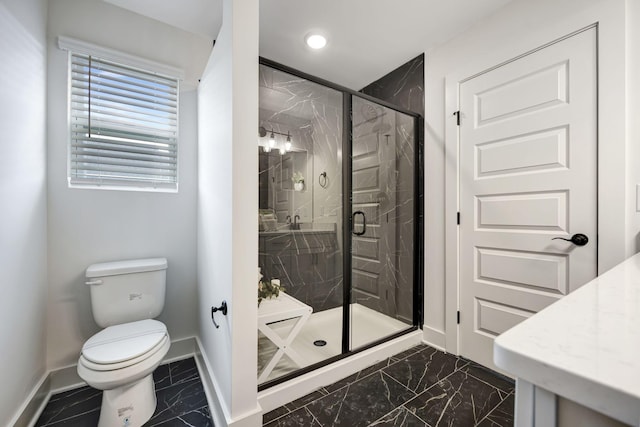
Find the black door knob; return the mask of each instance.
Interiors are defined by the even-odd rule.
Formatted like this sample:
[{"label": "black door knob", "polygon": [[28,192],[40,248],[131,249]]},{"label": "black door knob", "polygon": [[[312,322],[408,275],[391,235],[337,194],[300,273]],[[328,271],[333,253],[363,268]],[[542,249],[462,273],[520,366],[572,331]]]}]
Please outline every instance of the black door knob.
[{"label": "black door knob", "polygon": [[583,234],[577,233],[579,234],[575,234],[569,239],[558,237],[552,239],[552,240],[556,240],[557,239],[567,241],[572,243],[577,246],[583,246],[587,244],[589,240],[587,236]]}]

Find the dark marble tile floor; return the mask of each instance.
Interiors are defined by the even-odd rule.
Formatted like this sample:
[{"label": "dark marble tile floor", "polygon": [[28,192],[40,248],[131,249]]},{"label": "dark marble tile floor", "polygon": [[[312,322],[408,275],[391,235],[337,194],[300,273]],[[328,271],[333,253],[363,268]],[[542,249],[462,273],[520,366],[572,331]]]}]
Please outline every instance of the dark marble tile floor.
[{"label": "dark marble tile floor", "polygon": [[514,398],[514,382],[482,366],[459,357],[444,353],[426,345],[420,345],[370,367],[265,414],[263,418],[263,425],[269,427],[303,426],[318,427],[341,426],[355,427],[364,426],[379,426],[410,427],[419,426],[500,427],[513,426]]},{"label": "dark marble tile floor", "polygon": [[[198,372],[193,357],[158,367],[154,373],[157,399],[157,407],[153,416],[144,426],[180,427],[184,426],[213,427],[206,398]],[[97,427],[102,397],[102,392],[87,386],[53,395],[36,423],[36,427]]]},{"label": "dark marble tile floor", "polygon": [[[350,427],[373,426],[411,427],[416,426],[504,427],[513,425],[514,385],[512,381],[468,360],[444,353],[425,345],[420,345],[387,359],[264,415],[263,422],[267,427],[304,426],[315,427],[346,426]],[[156,413],[144,426],[180,427],[184,426],[213,427],[206,399],[194,360],[190,358],[159,367],[154,373],[158,401]],[[87,386],[53,395],[36,424],[36,427],[95,427],[98,421],[102,392]]]}]

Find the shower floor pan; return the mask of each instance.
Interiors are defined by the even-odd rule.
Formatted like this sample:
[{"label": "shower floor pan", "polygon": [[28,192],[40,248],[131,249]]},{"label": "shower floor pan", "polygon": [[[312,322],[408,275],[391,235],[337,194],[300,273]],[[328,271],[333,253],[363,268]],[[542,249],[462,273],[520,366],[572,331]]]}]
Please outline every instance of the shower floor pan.
[{"label": "shower floor pan", "polygon": [[[306,366],[320,362],[341,353],[342,331],[342,306],[317,313],[313,313],[291,345],[304,361]],[[355,349],[393,334],[411,326],[354,302],[351,306],[351,348]],[[264,367],[272,358],[278,348],[266,337],[259,332],[258,351],[258,372],[261,372]],[[265,380],[266,381],[277,378],[300,368],[286,356],[284,356]],[[283,337],[286,337],[294,323],[286,321],[270,328]],[[326,341],[325,345],[319,346],[313,343],[317,341]]]}]

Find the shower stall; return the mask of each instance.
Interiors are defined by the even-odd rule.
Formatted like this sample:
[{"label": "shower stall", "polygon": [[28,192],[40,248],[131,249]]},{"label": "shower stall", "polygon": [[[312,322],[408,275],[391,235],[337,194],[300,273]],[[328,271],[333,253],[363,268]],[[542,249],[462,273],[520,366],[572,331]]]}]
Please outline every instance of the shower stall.
[{"label": "shower stall", "polygon": [[284,288],[277,296],[263,298],[258,307],[259,326],[258,361],[259,389],[265,388],[417,329],[422,324],[422,156],[419,115],[371,97],[305,74],[265,59],[260,59],[259,144],[259,265],[264,289]]}]

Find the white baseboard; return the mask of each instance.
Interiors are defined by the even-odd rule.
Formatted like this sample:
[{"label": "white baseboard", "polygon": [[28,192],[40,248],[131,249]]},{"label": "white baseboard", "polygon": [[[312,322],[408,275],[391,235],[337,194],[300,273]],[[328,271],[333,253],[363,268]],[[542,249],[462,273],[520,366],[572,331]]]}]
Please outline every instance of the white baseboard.
[{"label": "white baseboard", "polygon": [[202,349],[204,348],[197,337],[195,339],[196,345],[195,359],[209,406],[211,416],[215,426],[227,426],[229,423],[229,417],[226,410],[227,407],[223,401],[221,401],[218,383],[210,373],[214,371],[209,367],[208,360]]},{"label": "white baseboard", "polygon": [[[47,372],[33,389],[18,412],[9,425],[13,427],[30,427],[34,426],[49,400],[53,394],[84,386],[87,384],[81,379],[77,373],[77,365],[73,365],[56,369]],[[188,338],[172,341],[170,349],[161,364],[165,364],[190,357],[195,355],[195,351],[197,345],[195,337],[188,337]]]},{"label": "white baseboard", "polygon": [[442,351],[447,352],[446,347],[446,335],[444,332],[431,328],[427,325],[423,325],[424,339],[425,343],[437,349]]},{"label": "white baseboard", "polygon": [[395,339],[354,355],[295,378],[284,383],[276,385],[258,393],[258,402],[265,413],[306,395],[320,388],[333,383],[387,358],[422,342],[423,334],[421,330],[404,335]]},{"label": "white baseboard", "polygon": [[24,402],[18,410],[9,424],[10,426],[19,427],[28,427],[33,425],[42,411],[49,399],[50,379],[49,374],[45,373],[34,387]]}]

